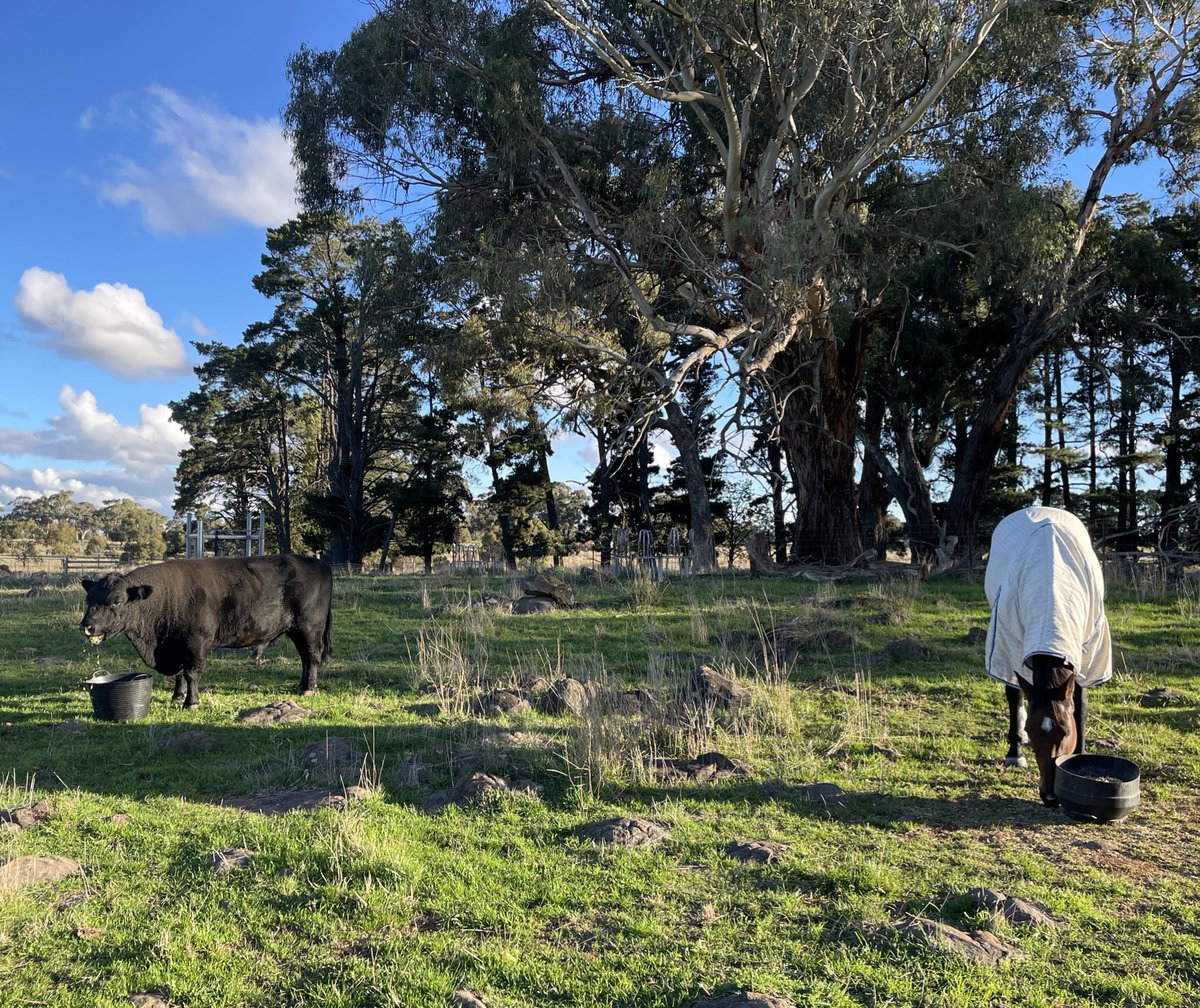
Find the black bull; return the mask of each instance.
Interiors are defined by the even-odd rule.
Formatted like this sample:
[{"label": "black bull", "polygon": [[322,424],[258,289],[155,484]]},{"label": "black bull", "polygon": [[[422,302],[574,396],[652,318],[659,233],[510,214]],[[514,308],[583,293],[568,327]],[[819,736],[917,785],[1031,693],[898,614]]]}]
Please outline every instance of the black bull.
[{"label": "black bull", "polygon": [[176,677],[173,701],[183,701],[186,709],[198,706],[199,684],[209,652],[215,647],[256,648],[285,635],[295,644],[303,664],[299,690],[306,695],[315,692],[318,666],[332,652],[331,629],[332,572],[324,561],[288,555],[260,557],[172,560],[139,568],[124,574],[112,573],[98,581],[82,580],[88,598],[79,629],[95,645],[112,636],[126,636],[145,663],[161,674]]}]

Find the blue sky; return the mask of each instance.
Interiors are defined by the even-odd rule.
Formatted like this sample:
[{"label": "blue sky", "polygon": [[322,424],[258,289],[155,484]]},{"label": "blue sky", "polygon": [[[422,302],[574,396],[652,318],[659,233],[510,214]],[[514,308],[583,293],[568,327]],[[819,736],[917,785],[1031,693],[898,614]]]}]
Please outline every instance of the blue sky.
[{"label": "blue sky", "polygon": [[[372,10],[358,0],[265,0],[168,3],[131,0],[109,5],[69,0],[58,4],[6,4],[0,23],[7,50],[0,64],[0,217],[4,226],[0,261],[0,509],[18,495],[38,495],[65,489],[94,504],[125,496],[171,514],[174,466],[186,436],[171,422],[167,404],[194,389],[192,339],[237,342],[247,324],[268,317],[272,306],[249,285],[260,264],[265,228],[285,221],[295,210],[289,153],[277,117],[287,98],[286,60],[298,47],[335,48]],[[580,446],[563,443],[554,459],[558,478],[578,479],[584,469]],[[1113,191],[1136,189],[1140,180],[1126,176]]]},{"label": "blue sky", "polygon": [[102,4],[72,0],[56,4],[5,4],[0,29],[8,43],[0,69],[0,217],[4,229],[0,263],[0,507],[14,497],[68,489],[94,503],[125,495],[170,514],[176,456],[184,441],[165,406],[194,388],[192,339],[237,342],[247,324],[269,316],[271,305],[251,288],[267,229],[294,213],[293,177],[277,117],[287,98],[286,60],[299,46],[335,47],[372,11],[357,0],[271,0]]}]

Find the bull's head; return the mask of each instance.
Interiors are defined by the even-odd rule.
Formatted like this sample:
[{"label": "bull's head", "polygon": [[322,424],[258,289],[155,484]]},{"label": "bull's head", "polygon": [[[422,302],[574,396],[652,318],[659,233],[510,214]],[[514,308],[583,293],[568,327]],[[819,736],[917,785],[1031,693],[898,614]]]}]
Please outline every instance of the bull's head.
[{"label": "bull's head", "polygon": [[100,644],[108,637],[121,634],[128,629],[128,619],[125,607],[150,595],[153,589],[147,585],[132,585],[120,574],[112,573],[97,581],[85,579],[81,582],[86,592],[85,611],[78,627],[91,644]]},{"label": "bull's head", "polygon": [[1055,792],[1056,759],[1075,752],[1078,740],[1075,712],[1075,672],[1057,656],[1032,655],[1026,663],[1033,675],[1033,683],[1020,679],[1020,684],[1026,696],[1028,711],[1026,729],[1039,769],[1039,792],[1044,805],[1057,808],[1059,802]]}]

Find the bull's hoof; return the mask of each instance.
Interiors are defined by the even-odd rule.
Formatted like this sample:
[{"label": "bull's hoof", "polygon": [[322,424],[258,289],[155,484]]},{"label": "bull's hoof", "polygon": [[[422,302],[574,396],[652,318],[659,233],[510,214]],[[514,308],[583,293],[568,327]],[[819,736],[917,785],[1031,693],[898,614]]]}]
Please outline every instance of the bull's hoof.
[{"label": "bull's hoof", "polygon": [[1018,756],[1016,757],[1006,757],[1004,760],[1004,765],[1016,767],[1024,769],[1028,767],[1028,762],[1026,756]]},{"label": "bull's hoof", "polygon": [[1060,803],[1056,796],[1052,794],[1048,795],[1043,793],[1041,795],[1041,799],[1044,805],[1048,808],[1058,808]]},{"label": "bull's hoof", "polygon": [[182,705],[184,710],[192,710],[198,708],[200,705],[198,700],[190,702],[186,702]]},{"label": "bull's hoof", "polygon": [[318,690],[314,687],[315,688],[304,689],[300,690],[300,695],[306,697],[315,696]]}]

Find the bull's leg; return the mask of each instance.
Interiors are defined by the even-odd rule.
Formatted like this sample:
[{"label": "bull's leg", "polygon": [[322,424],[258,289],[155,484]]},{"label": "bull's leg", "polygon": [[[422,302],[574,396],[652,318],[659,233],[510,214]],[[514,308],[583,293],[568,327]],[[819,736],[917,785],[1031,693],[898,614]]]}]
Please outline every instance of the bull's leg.
[{"label": "bull's leg", "polygon": [[183,705],[184,709],[196,709],[199,705],[199,684],[201,676],[201,669],[193,668],[185,671],[181,676],[185,681],[186,687],[186,697]]},{"label": "bull's leg", "polygon": [[298,691],[305,696],[314,695],[317,691],[317,673],[323,653],[321,638],[317,635],[306,633],[303,629],[297,628],[287,632],[287,636],[292,640],[296,647],[302,662],[302,671]]},{"label": "bull's leg", "polygon": [[1087,695],[1087,688],[1077,685],[1075,691],[1075,701],[1074,716],[1077,733],[1076,754],[1086,753],[1085,734],[1088,708]]},{"label": "bull's leg", "polygon": [[205,662],[207,651],[198,646],[188,650],[181,671],[181,677],[185,680],[186,696],[184,703],[184,709],[196,709],[199,705],[200,681],[205,668]]},{"label": "bull's leg", "polygon": [[1015,766],[1023,768],[1028,766],[1026,757],[1020,753],[1020,744],[1029,740],[1025,732],[1025,722],[1027,714],[1019,687],[1006,685],[1005,690],[1008,707],[1009,721],[1008,739],[1009,747],[1004,761],[1005,765]]}]

